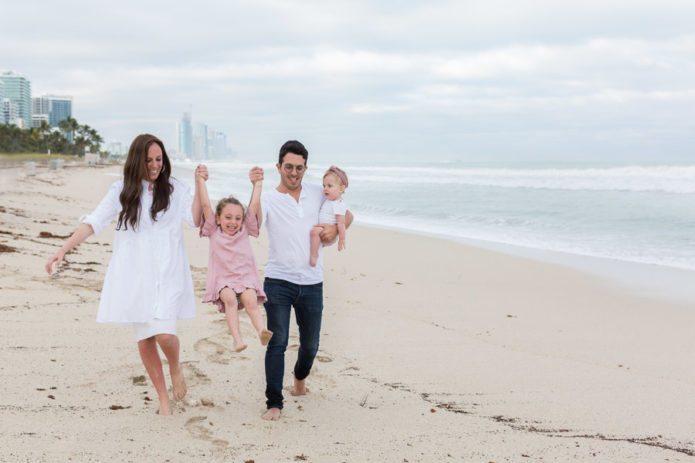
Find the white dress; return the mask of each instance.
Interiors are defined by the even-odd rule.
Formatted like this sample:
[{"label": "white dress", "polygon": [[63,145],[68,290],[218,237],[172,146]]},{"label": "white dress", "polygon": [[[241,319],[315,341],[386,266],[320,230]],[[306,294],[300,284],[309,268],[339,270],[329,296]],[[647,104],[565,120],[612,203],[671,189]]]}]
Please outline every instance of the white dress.
[{"label": "white dress", "polygon": [[[184,247],[182,221],[193,227],[194,223],[191,210],[192,200],[189,188],[177,179],[169,178],[174,189],[171,195],[169,208],[159,213],[155,222],[151,218],[150,213],[153,197],[147,182],[143,181],[140,216],[136,230],[129,225],[127,230],[122,227],[114,233],[113,252],[105,277],[96,322],[131,325],[162,320],[186,319],[195,317],[195,304],[191,274]],[[82,221],[92,226],[96,236],[117,217],[121,210],[119,198],[124,182],[120,180],[112,184],[106,196],[92,213],[84,217]]]}]

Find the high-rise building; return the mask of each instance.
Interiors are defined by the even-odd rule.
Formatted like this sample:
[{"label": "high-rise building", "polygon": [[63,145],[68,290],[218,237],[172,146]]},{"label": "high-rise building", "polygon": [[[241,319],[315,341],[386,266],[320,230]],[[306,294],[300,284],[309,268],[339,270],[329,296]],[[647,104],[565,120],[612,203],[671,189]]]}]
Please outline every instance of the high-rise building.
[{"label": "high-rise building", "polygon": [[190,113],[184,112],[180,121],[177,126],[177,130],[178,152],[190,158],[193,154],[192,143],[192,130]]},{"label": "high-rise building", "polygon": [[49,100],[49,122],[52,127],[57,127],[60,122],[67,119],[68,117],[72,117],[72,96],[46,95],[43,97]]},{"label": "high-rise building", "polygon": [[23,76],[13,71],[2,71],[0,74],[0,80],[4,85],[4,97],[9,99],[11,102],[16,104],[18,113],[17,118],[24,122],[14,122],[21,127],[31,127],[32,119],[31,83]]},{"label": "high-rise building", "polygon": [[226,157],[227,153],[227,138],[225,134],[221,132],[214,132],[214,154],[216,159],[221,159]]},{"label": "high-rise building", "polygon": [[192,159],[200,160],[207,159],[207,126],[201,123],[193,124],[192,141]]},{"label": "high-rise building", "polygon": [[59,122],[65,120],[69,117],[72,117],[72,96],[42,95],[42,96],[32,98],[32,104],[33,114],[44,114],[48,116],[48,123],[53,127],[58,127]]},{"label": "high-rise building", "polygon": [[0,120],[3,124],[7,124],[18,125],[21,127],[24,121],[19,119],[18,114],[19,116],[18,105],[8,98],[3,98],[0,102]]},{"label": "high-rise building", "polygon": [[38,128],[40,127],[42,122],[44,121],[48,124],[49,120],[48,114],[39,114],[35,113],[33,114],[32,115],[32,123],[31,127],[34,128]]},{"label": "high-rise building", "polygon": [[43,114],[48,115],[50,111],[49,105],[47,100],[42,97],[32,97],[32,115]]}]

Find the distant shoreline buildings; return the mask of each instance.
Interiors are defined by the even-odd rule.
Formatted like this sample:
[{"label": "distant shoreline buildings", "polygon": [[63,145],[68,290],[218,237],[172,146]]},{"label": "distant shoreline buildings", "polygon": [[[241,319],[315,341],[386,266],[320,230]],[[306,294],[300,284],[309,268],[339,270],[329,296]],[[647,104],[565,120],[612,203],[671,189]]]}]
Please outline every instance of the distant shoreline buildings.
[{"label": "distant shoreline buildings", "polygon": [[[14,71],[0,70],[0,124],[13,125],[23,129],[40,128],[44,122],[57,132],[60,122],[72,117],[73,97],[69,95],[44,94],[40,96],[32,97],[31,82],[23,75]],[[190,111],[184,112],[176,127],[176,149],[171,149],[173,157],[200,160],[227,159],[234,157],[234,153],[227,145],[227,137],[224,133],[214,130],[203,123],[194,123]],[[105,144],[106,150],[113,154],[127,154],[128,147],[120,142],[113,140]],[[73,133],[64,133],[65,137],[72,143]]]},{"label": "distant shoreline buildings", "polygon": [[227,136],[223,133],[209,128],[206,124],[193,122],[191,112],[183,112],[181,119],[176,126],[177,151],[172,155],[181,158],[186,158],[194,160],[214,160],[227,159],[233,157],[233,152],[227,147]]},{"label": "distant shoreline buildings", "polygon": [[40,127],[43,120],[52,127],[57,129],[60,122],[72,116],[72,96],[44,95],[37,97],[32,97],[31,82],[21,74],[14,71],[0,71],[0,124],[14,125],[22,129],[35,128]]}]

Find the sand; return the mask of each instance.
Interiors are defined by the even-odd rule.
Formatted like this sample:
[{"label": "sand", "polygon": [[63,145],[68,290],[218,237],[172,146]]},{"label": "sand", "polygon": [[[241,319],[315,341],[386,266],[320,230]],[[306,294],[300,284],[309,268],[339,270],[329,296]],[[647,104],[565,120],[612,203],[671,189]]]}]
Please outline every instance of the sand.
[{"label": "sand", "polygon": [[[187,401],[175,404],[173,417],[156,416],[156,395],[140,361],[132,328],[95,323],[99,292],[111,252],[112,229],[90,239],[66,257],[68,263],[52,278],[43,269],[47,259],[77,226],[79,216],[92,210],[122,170],[119,166],[76,167],[53,171],[39,165],[33,178],[17,167],[0,169],[0,461],[190,461],[279,462],[306,461],[315,462],[690,461],[695,454],[695,371],[693,367],[695,310],[690,303],[637,295],[604,279],[560,266],[431,238],[360,226],[359,221],[349,230],[346,251],[328,248],[325,257],[325,306],[320,350],[304,397],[287,396],[281,420],[265,423],[263,351],[245,314],[240,318],[248,349],[234,354],[223,316],[211,305],[198,302],[196,319],[178,322],[183,364],[189,390]],[[185,240],[199,302],[204,292],[208,242],[186,225]],[[288,393],[298,340],[294,321],[286,361],[285,387]],[[265,233],[252,243],[262,275],[267,253]]]}]

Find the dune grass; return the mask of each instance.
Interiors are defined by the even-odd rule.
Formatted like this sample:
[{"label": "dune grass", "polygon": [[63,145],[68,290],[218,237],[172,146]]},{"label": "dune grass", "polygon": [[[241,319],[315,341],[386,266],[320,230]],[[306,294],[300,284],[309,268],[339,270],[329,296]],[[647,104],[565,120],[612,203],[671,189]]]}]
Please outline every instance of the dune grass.
[{"label": "dune grass", "polygon": [[0,162],[5,161],[47,161],[51,159],[77,160],[84,159],[75,155],[57,154],[53,154],[49,155],[45,153],[0,153]]}]

